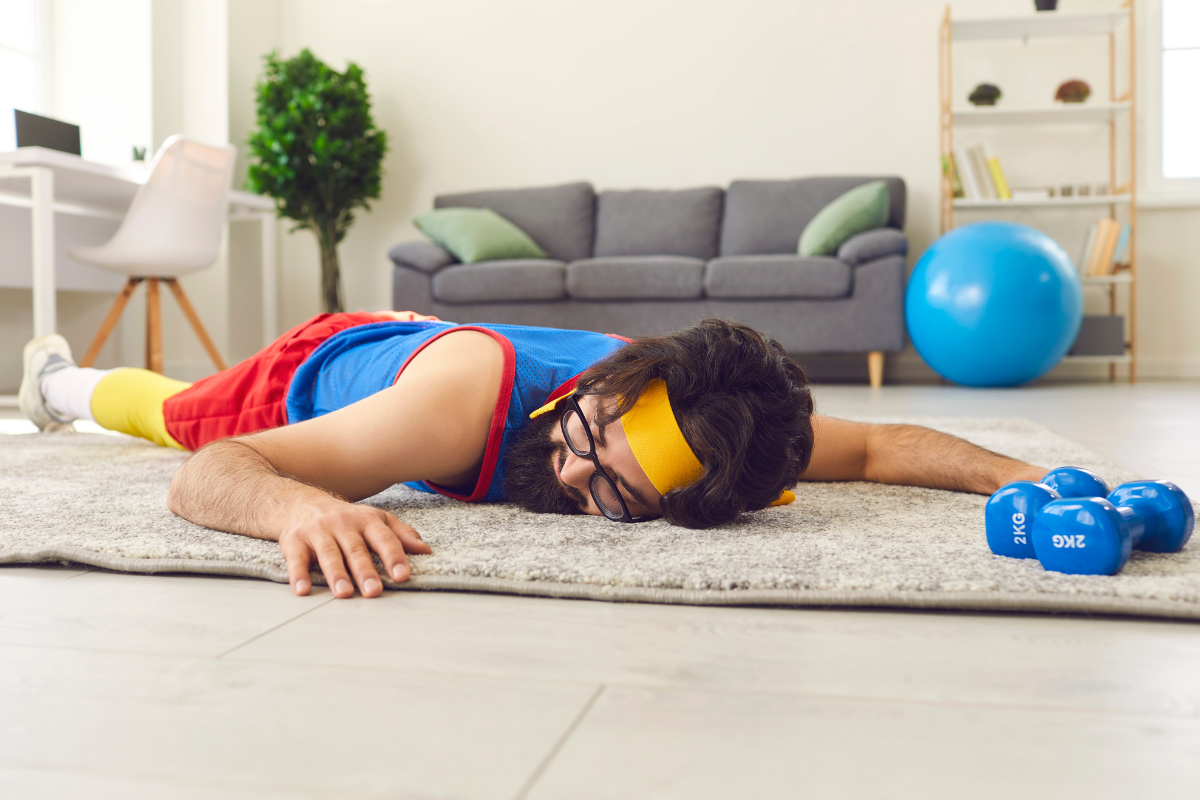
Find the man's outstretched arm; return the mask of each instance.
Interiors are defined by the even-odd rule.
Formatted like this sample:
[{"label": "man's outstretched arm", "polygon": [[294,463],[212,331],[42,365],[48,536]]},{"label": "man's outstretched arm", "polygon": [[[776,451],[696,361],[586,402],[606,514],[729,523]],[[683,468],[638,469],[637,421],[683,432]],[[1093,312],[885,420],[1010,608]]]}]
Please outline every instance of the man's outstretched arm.
[{"label": "man's outstretched arm", "polygon": [[355,582],[365,598],[380,595],[382,587],[371,553],[378,553],[390,577],[401,583],[411,574],[406,553],[431,553],[417,532],[384,510],[355,504],[283,473],[247,439],[217,441],[196,453],[174,476],[168,494],[169,510],[201,526],[279,542],[287,564],[290,584],[297,595],[307,595],[311,589],[309,571],[312,560],[317,560],[332,592],[340,599],[353,596]]},{"label": "man's outstretched arm", "polygon": [[425,479],[453,487],[469,483],[477,477],[501,380],[503,361],[498,344],[483,334],[465,331],[450,334],[425,347],[392,387],[325,416],[244,437],[217,442],[195,453],[174,476],[167,496],[170,510],[198,525],[279,542],[288,565],[290,583],[297,594],[308,594],[310,561],[317,560],[336,597],[352,596],[351,576],[364,596],[377,596],[383,589],[371,555],[377,553],[394,580],[407,580],[409,569],[405,553],[430,553],[430,549],[411,528],[383,510],[353,503],[400,482]]},{"label": "man's outstretched arm", "polygon": [[1014,480],[1039,480],[1049,470],[995,453],[948,434],[913,425],[885,425],[861,423],[814,415],[815,442],[812,460],[800,479],[810,481],[845,481],[858,480],[987,494]]}]

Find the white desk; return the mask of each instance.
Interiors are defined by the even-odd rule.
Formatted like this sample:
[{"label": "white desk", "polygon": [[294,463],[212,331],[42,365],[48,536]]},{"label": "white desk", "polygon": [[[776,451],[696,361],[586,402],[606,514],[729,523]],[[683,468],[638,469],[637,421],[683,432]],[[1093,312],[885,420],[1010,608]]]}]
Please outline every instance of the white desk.
[{"label": "white desk", "polygon": [[[32,213],[32,280],[34,337],[56,332],[56,279],[54,213],[118,220],[122,219],[136,191],[148,178],[148,169],[121,168],[86,161],[79,156],[39,147],[28,147],[0,154],[0,204],[30,208]],[[261,224],[262,320],[264,344],[269,344],[277,334],[277,281],[275,204],[269,197],[233,190],[230,195],[230,220],[256,220]]]}]

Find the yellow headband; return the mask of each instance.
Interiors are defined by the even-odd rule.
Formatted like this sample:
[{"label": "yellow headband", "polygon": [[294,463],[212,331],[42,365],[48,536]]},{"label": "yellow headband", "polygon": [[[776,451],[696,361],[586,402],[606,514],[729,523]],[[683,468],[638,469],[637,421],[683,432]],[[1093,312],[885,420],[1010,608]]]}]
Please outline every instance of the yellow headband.
[{"label": "yellow headband", "polygon": [[[676,489],[688,486],[704,475],[704,469],[682,434],[670,404],[665,381],[654,379],[648,383],[635,404],[621,419],[626,438],[636,459],[657,491],[663,495]],[[531,419],[554,408],[565,395],[549,402],[531,414]],[[786,491],[772,505],[791,503],[796,498],[792,492]]]},{"label": "yellow headband", "polygon": [[665,382],[659,378],[649,382],[634,405],[621,419],[627,440],[636,459],[657,491],[664,495],[673,490],[690,485],[703,476],[704,469],[682,434],[670,405]]}]

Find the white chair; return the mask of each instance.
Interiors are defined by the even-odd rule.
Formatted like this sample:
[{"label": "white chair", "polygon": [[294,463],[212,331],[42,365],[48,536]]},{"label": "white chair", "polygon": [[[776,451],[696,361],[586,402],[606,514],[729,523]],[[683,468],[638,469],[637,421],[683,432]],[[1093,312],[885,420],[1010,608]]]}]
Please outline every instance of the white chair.
[{"label": "white chair", "polygon": [[73,247],[67,252],[78,261],[130,276],[79,365],[83,367],[91,366],[140,282],[147,282],[146,368],[162,373],[161,311],[158,282],[166,282],[218,370],[226,366],[178,281],[178,276],[211,266],[217,258],[225,220],[236,152],[233,146],[211,147],[175,135],[163,143],[154,157],[147,182],[139,188],[116,234],[105,244],[97,247]]}]

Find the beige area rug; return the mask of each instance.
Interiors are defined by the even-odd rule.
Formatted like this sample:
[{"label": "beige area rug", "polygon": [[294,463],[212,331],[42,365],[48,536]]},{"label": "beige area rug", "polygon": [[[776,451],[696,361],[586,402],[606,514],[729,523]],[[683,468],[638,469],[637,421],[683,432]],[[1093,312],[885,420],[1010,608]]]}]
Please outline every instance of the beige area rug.
[{"label": "beige area rug", "polygon": [[[402,589],[462,590],[602,600],[717,605],[850,606],[1123,614],[1200,619],[1200,545],[1169,555],[1136,553],[1122,574],[1114,577],[1072,576],[1045,572],[1036,561],[995,557],[986,546],[983,524],[985,497],[917,488],[846,483],[801,485],[795,504],[746,515],[734,524],[706,531],[679,529],[660,521],[625,526],[594,518],[528,514],[511,506],[466,504],[397,487],[366,501],[391,511],[419,530],[435,554],[414,558],[414,577]],[[132,572],[195,572],[257,577],[286,583],[285,564],[276,544],[201,528],[172,515],[165,507],[166,485],[186,456],[123,436],[73,433],[0,436],[0,563],[67,561]],[[989,448],[1044,466],[1075,465],[1092,468],[1113,484],[1139,477],[1026,419],[904,419],[950,432]]]}]

